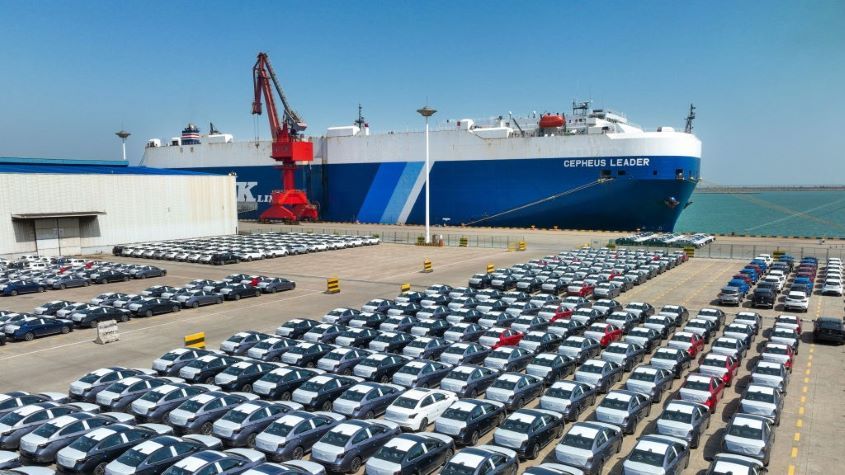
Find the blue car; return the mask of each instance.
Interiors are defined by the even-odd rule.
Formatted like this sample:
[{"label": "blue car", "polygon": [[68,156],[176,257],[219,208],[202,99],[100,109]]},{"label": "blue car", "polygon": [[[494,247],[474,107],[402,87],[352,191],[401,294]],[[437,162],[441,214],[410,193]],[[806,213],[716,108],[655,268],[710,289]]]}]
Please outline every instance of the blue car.
[{"label": "blue car", "polygon": [[32,281],[20,280],[13,280],[0,285],[0,292],[5,296],[15,296],[19,294],[29,293],[44,292],[46,289],[44,284]]},{"label": "blue car", "polygon": [[727,285],[730,286],[739,288],[741,293],[744,295],[749,291],[750,287],[745,280],[741,279],[731,279]]},{"label": "blue car", "polygon": [[32,318],[30,317],[4,326],[3,330],[6,337],[11,340],[23,340],[30,341],[37,337],[47,336],[60,333],[65,334],[73,331],[73,322],[68,320],[49,318]]}]

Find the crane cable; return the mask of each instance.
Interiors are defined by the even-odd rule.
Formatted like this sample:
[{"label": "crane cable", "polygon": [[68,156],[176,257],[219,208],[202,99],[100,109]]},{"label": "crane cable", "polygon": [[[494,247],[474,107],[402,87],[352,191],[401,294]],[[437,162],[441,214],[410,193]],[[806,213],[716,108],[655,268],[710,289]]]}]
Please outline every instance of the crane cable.
[{"label": "crane cable", "polygon": [[610,181],[606,178],[601,178],[596,181],[581,185],[571,189],[542,198],[504,211],[469,222],[462,224],[467,226],[471,226],[481,222],[496,218],[506,214],[518,211],[546,202],[587,189],[596,185]]}]

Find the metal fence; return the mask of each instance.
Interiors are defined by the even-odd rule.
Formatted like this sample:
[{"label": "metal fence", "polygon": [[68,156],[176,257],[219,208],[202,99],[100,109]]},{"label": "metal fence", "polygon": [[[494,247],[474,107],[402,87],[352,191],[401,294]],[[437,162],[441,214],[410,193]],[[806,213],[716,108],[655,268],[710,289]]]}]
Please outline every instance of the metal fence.
[{"label": "metal fence", "polygon": [[[417,244],[424,234],[412,231],[392,231],[382,232],[352,229],[342,229],[300,226],[293,226],[263,227],[259,229],[252,229],[241,231],[241,234],[254,234],[268,232],[291,232],[315,234],[374,236],[379,237],[383,243],[402,244]],[[516,248],[519,242],[525,240],[525,235],[490,235],[468,234],[442,234],[434,232],[431,237],[433,243],[438,243],[442,241],[444,246],[461,247],[500,248],[498,249]],[[465,245],[461,240],[465,238]]]},{"label": "metal fence", "polygon": [[[776,251],[780,251],[799,259],[803,257],[815,257],[821,260],[826,260],[830,258],[838,258],[845,259],[845,245],[819,245],[815,246],[807,245],[765,245],[761,244],[755,245],[713,243],[703,247],[695,249],[695,257],[727,259],[749,260],[761,254],[772,254]],[[642,248],[652,250],[663,250],[671,252],[682,249],[675,247],[666,247],[618,246],[622,248],[635,249]]]}]

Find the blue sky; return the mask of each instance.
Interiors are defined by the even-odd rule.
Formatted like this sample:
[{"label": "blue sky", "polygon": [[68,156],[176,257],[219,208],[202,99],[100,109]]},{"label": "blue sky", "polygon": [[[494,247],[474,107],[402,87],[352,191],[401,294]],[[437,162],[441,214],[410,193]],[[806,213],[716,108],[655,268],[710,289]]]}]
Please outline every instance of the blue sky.
[{"label": "blue sky", "polygon": [[[691,100],[699,108],[695,131],[703,141],[703,178],[718,184],[845,183],[845,168],[840,130],[845,103],[845,1],[686,1],[519,2],[485,1],[374,1],[370,2],[286,1],[134,1],[0,1],[0,156],[57,157],[103,159],[119,158],[119,143],[113,132],[123,127],[133,133],[128,142],[130,160],[139,160],[147,138],[176,136],[187,121],[197,122],[206,133],[209,121],[240,139],[254,138],[256,127],[250,112],[252,64],[258,51],[267,50],[291,102],[310,125],[309,133],[322,134],[326,127],[351,123],[360,101],[374,132],[420,128],[421,120],[414,111],[427,101],[438,110],[437,119],[492,116],[533,111],[567,111],[572,98],[592,98],[595,105],[623,111],[635,122],[651,128],[661,125],[681,126]],[[269,136],[266,118],[258,119],[259,136]]]}]

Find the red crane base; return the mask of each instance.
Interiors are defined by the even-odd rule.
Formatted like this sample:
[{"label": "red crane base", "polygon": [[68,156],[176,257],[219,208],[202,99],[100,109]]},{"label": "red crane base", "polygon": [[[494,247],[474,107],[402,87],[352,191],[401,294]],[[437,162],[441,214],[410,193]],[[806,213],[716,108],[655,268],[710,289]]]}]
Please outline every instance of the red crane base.
[{"label": "red crane base", "polygon": [[272,191],[270,207],[261,214],[259,218],[260,222],[282,221],[287,222],[314,221],[318,220],[318,215],[317,208],[309,202],[306,193],[301,190],[286,190],[282,191]]}]

